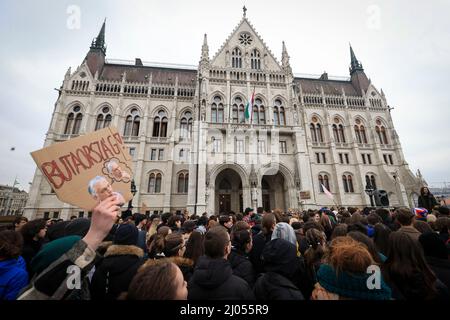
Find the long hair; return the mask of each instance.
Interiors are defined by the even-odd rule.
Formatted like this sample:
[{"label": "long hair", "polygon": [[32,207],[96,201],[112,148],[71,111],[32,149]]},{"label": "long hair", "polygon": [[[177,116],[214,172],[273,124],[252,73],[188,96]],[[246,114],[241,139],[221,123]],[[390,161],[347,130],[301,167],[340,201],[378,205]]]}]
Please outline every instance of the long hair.
[{"label": "long hair", "polygon": [[380,264],[382,263],[381,259],[373,242],[373,240],[366,235],[358,231],[352,231],[347,234],[347,235],[351,237],[353,239],[359,242],[365,246],[371,255],[374,261]]},{"label": "long hair", "polygon": [[164,249],[164,240],[171,230],[168,226],[163,226],[158,229],[157,233],[150,238],[149,241],[151,241],[148,246],[148,254],[150,258],[154,257],[158,254],[163,253]]},{"label": "long hair", "polygon": [[320,262],[325,252],[323,246],[326,242],[325,235],[320,231],[316,229],[310,229],[306,231],[305,237],[308,247],[304,254],[304,256],[308,272],[311,276],[315,275],[315,265]]},{"label": "long hair", "polygon": [[131,282],[127,293],[124,298],[127,300],[173,300],[176,296],[176,285],[174,279],[178,268],[173,262],[161,261],[163,262],[147,266],[143,266],[133,278]]},{"label": "long hair", "polygon": [[193,260],[195,265],[196,264],[200,256],[204,255],[204,237],[202,233],[195,231],[193,231],[189,237],[186,244],[186,249],[184,255],[185,258],[188,258]]},{"label": "long hair", "polygon": [[[424,299],[434,299],[437,293],[436,284],[436,277],[425,261],[424,255],[419,243],[414,241],[409,235],[401,232],[392,232],[389,237],[388,256],[384,264],[384,269],[386,280],[395,284],[406,298],[413,294],[417,297],[419,295]],[[421,282],[419,285],[417,282],[418,278]]]},{"label": "long hair", "polygon": [[379,252],[386,256],[388,251],[389,241],[389,236],[392,231],[389,227],[382,223],[377,223],[374,227],[374,236],[373,240],[376,247]]}]

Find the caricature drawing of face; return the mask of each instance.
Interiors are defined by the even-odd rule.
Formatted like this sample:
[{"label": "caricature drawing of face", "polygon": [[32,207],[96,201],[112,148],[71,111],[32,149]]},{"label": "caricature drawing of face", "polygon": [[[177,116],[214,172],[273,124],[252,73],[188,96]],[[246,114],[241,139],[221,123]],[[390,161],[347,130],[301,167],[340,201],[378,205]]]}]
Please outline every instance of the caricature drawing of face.
[{"label": "caricature drawing of face", "polygon": [[108,180],[107,181],[104,177],[98,176],[94,177],[89,183],[89,192],[92,196],[97,202],[100,202],[111,196],[113,194],[113,190],[111,185]]},{"label": "caricature drawing of face", "polygon": [[130,179],[130,176],[126,171],[122,170],[118,163],[115,161],[111,161],[108,165],[108,170],[110,174],[112,174],[115,179],[116,180],[120,181],[121,180],[125,180]]}]

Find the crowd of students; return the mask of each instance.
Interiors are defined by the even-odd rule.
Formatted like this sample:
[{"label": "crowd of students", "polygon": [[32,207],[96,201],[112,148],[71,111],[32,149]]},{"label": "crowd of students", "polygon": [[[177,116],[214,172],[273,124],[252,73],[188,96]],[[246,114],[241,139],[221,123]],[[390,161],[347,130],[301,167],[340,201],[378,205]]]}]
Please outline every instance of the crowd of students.
[{"label": "crowd of students", "polygon": [[191,215],[186,211],[179,215],[170,213],[147,215],[137,213],[119,216],[120,209],[112,198],[101,202],[94,210],[91,219],[77,218],[66,221],[27,220],[22,217],[17,219],[12,229],[0,231],[0,300],[58,299],[108,300],[294,300],[448,300],[450,284],[450,220],[448,207],[436,207],[430,211],[419,208],[399,208],[390,210],[383,208],[325,208],[300,212],[275,210],[268,212],[248,208],[242,213],[222,213],[218,215]]}]

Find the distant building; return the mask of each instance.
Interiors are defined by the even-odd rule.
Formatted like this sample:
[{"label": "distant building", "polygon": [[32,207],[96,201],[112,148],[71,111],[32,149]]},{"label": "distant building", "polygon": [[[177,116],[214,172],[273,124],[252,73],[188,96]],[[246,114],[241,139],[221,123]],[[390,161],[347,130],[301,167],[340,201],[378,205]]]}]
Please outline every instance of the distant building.
[{"label": "distant building", "polygon": [[21,215],[28,199],[28,193],[15,187],[14,188],[10,186],[6,185],[0,185],[0,215]]},{"label": "distant building", "polygon": [[[349,77],[336,79],[325,73],[316,77],[297,76],[293,73],[285,44],[280,42],[282,53],[279,61],[272,53],[244,14],[241,20],[214,56],[210,57],[207,37],[205,33],[199,64],[193,67],[147,64],[137,58],[134,63],[106,60],[105,23],[81,65],[75,70],[69,69],[64,77],[44,144],[46,146],[109,126],[115,126],[123,136],[133,160],[134,178],[138,191],[133,200],[135,210],[144,212],[181,212],[186,208],[191,212],[214,214],[231,211],[240,212],[247,207],[308,209],[334,205],[353,206],[366,206],[371,204],[365,192],[366,186],[386,190],[391,206],[412,206],[424,181],[411,172],[404,156],[385,95],[369,79],[351,47]],[[88,212],[59,201],[47,181],[38,169],[33,180],[26,215],[31,218],[53,215],[67,218],[73,215],[88,216]],[[333,196],[333,201],[328,197],[324,186]]]}]

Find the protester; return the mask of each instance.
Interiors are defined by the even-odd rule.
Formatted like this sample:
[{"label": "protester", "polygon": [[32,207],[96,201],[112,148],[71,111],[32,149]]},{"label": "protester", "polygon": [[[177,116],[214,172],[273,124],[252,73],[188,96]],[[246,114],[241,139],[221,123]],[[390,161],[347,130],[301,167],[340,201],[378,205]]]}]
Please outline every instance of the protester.
[{"label": "protester", "polygon": [[19,232],[24,225],[28,222],[28,219],[26,217],[22,216],[18,216],[14,221],[13,224],[13,228],[14,230]]},{"label": "protester", "polygon": [[30,266],[31,261],[41,248],[47,231],[46,222],[44,219],[37,219],[27,222],[21,229],[21,233],[23,237],[23,243],[22,256],[26,263],[26,268],[31,279],[32,274]]},{"label": "protester", "polygon": [[231,234],[231,238],[232,246],[231,251],[228,257],[228,261],[230,262],[233,272],[233,274],[243,279],[248,283],[250,287],[253,287],[255,280],[255,275],[253,267],[247,255],[251,251],[252,247],[252,238],[251,233],[249,230],[249,226],[243,221],[241,222],[247,225],[247,229],[234,228]]},{"label": "protester", "polygon": [[226,229],[221,226],[211,228],[206,234],[204,243],[205,249],[205,256],[200,257],[193,275],[188,284],[188,300],[251,300],[255,297],[246,281],[234,275],[230,263],[226,260],[231,251],[230,237]]},{"label": "protester", "polygon": [[375,265],[375,263],[365,246],[349,237],[344,237],[338,237],[332,241],[324,259],[324,263],[320,267],[317,273],[317,277],[318,281],[312,293],[312,300],[346,300],[350,299],[363,300],[387,300],[391,299],[391,290],[381,277],[380,282],[380,288],[369,288],[368,283],[368,278],[371,274],[367,272],[368,267]]},{"label": "protester", "polygon": [[439,235],[433,232],[427,232],[429,233],[424,233],[419,237],[419,241],[423,249],[426,261],[435,274],[437,278],[441,281],[450,289],[450,263],[448,251],[445,245],[440,238]]},{"label": "protester", "polygon": [[181,230],[184,238],[186,242],[187,241],[194,230],[196,229],[197,225],[195,221],[191,220],[186,220],[182,225]]},{"label": "protester", "polygon": [[207,230],[206,228],[208,224],[208,220],[209,221],[207,216],[201,216],[197,221],[197,228],[195,230],[199,232],[204,235],[205,234]]},{"label": "protester", "polygon": [[334,229],[330,239],[331,240],[335,239],[337,237],[342,236],[346,236],[348,231],[348,225],[344,223],[339,223]]},{"label": "protester", "polygon": [[[309,248],[305,251],[304,255],[306,267],[306,271],[308,275],[313,282],[316,283],[317,279],[316,275],[317,271],[320,266],[322,259],[326,250],[326,238],[324,233],[316,229],[309,229],[306,233],[305,238]],[[306,296],[309,297],[310,293]]]},{"label": "protester", "polygon": [[129,287],[128,292],[121,297],[121,299],[132,300],[186,300],[188,295],[187,286],[186,282],[180,269],[173,263],[164,259],[162,262],[152,265],[143,266],[134,277]]},{"label": "protester", "polygon": [[265,244],[271,240],[272,234],[276,224],[276,220],[275,215],[271,213],[268,213],[263,216],[262,221],[262,231],[253,237],[253,242],[252,249],[249,253],[249,258],[254,268],[256,274],[262,273],[264,271],[263,264],[261,257],[262,252],[264,248]]},{"label": "protester", "polygon": [[427,209],[430,213],[437,204],[437,202],[434,196],[430,193],[428,188],[423,186],[420,190],[420,195],[418,199],[418,206]]},{"label": "protester", "polygon": [[147,243],[148,245],[148,258],[159,258],[164,257],[164,240],[167,235],[172,233],[172,229],[171,228],[167,226],[162,226],[164,227],[159,228],[156,234],[155,234],[151,237]]},{"label": "protester", "polygon": [[139,230],[134,226],[130,224],[124,224],[119,226],[114,236],[113,245],[109,246],[101,262],[97,264],[91,283],[91,295],[93,300],[116,300],[122,292],[126,292],[131,281],[139,268],[143,263],[143,259],[144,253],[142,249],[136,246]]},{"label": "protester", "polygon": [[185,280],[187,281],[191,278],[194,268],[194,260],[184,257],[186,246],[184,238],[181,233],[171,233],[165,237],[164,244],[164,256],[174,263],[179,267],[183,274]]},{"label": "protester", "polygon": [[23,243],[23,238],[19,232],[11,230],[5,230],[0,232],[0,300],[15,300],[22,289],[28,285],[28,274],[26,270],[26,265],[24,259],[20,256]]},{"label": "protester", "polygon": [[229,215],[221,215],[219,218],[219,225],[225,228],[228,232],[229,233],[231,233],[231,229],[233,225],[233,222]]},{"label": "protester", "polygon": [[192,260],[194,264],[194,266],[196,265],[198,260],[204,253],[204,235],[197,231],[193,231],[195,232],[192,232],[188,239],[186,243],[186,249],[184,255],[184,257]]},{"label": "protester", "polygon": [[375,246],[377,249],[377,251],[387,257],[387,253],[389,244],[389,236],[392,231],[389,227],[382,223],[377,223],[374,227],[374,235],[373,239]]},{"label": "protester", "polygon": [[383,265],[383,273],[386,281],[393,291],[393,297],[397,300],[425,300],[444,299],[448,298],[448,291],[444,284],[437,279],[435,275],[426,262],[421,248],[419,242],[415,240],[407,233],[398,231],[390,234],[389,241],[389,245],[387,255],[387,259]]},{"label": "protester", "polygon": [[167,226],[171,228],[172,232],[180,232],[181,230],[181,226],[182,224],[181,219],[180,217],[176,215],[173,215],[168,219]]},{"label": "protester", "polygon": [[256,281],[254,289],[256,300],[304,300],[304,296],[298,287],[294,284],[293,279],[297,270],[297,250],[295,245],[286,240],[279,238],[270,241],[265,247],[262,254],[264,262],[265,273]]},{"label": "protester", "polygon": [[398,231],[406,234],[416,241],[418,241],[418,239],[421,234],[418,230],[413,227],[414,217],[414,215],[410,210],[401,208],[396,211],[396,220],[398,221],[401,226],[399,230]]},{"label": "protester", "polygon": [[[19,300],[47,300],[78,299],[87,298],[85,293],[89,291],[86,276],[93,266],[96,255],[96,250],[109,233],[120,211],[120,203],[115,196],[111,196],[100,202],[96,206],[93,210],[90,227],[88,233],[81,240],[77,240],[73,242],[72,246],[67,246],[66,251],[52,262],[50,266],[45,268],[32,282],[30,287],[18,297]],[[79,268],[80,274],[83,279],[80,290],[76,286],[72,287],[67,286],[67,269],[72,266]],[[61,248],[60,244],[68,243],[66,238],[79,238],[76,236],[60,238],[52,242],[53,248]],[[54,250],[49,250],[47,255],[55,258]]]}]

